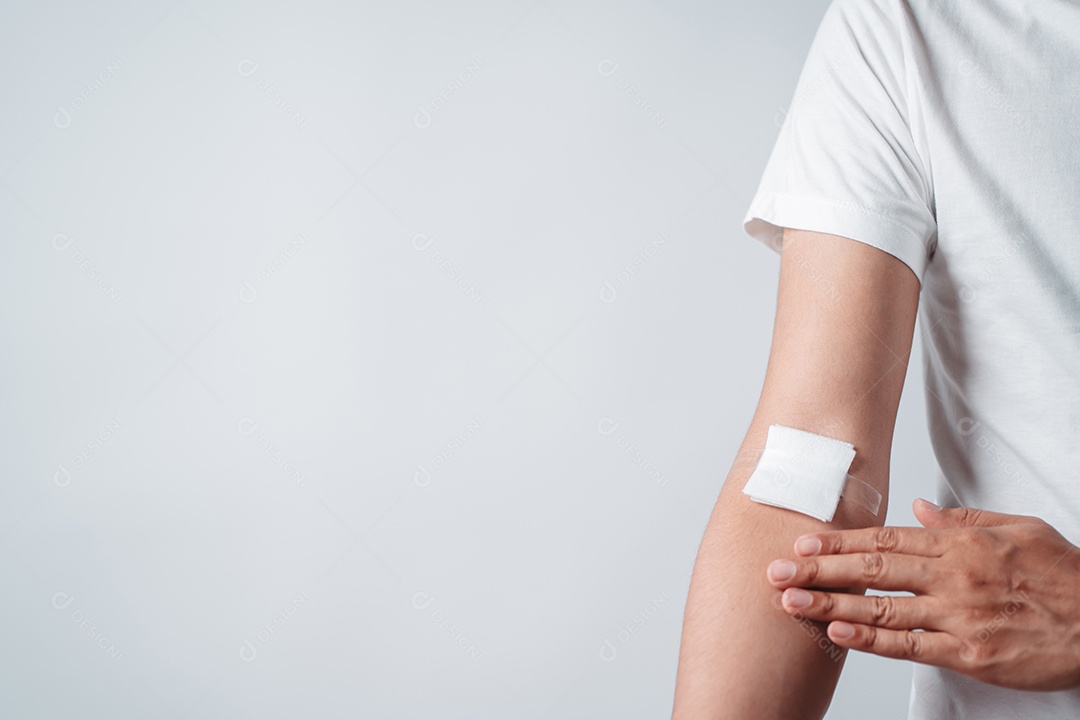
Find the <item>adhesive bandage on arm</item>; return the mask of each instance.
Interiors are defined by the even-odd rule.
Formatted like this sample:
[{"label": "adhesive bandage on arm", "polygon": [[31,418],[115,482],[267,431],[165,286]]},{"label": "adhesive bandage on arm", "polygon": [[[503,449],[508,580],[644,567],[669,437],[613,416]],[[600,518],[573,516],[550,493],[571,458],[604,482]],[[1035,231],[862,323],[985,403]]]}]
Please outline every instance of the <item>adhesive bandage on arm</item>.
[{"label": "adhesive bandage on arm", "polygon": [[855,455],[854,445],[843,441],[790,427],[774,424],[769,426],[765,446],[761,452],[754,470],[742,489],[753,501],[796,511],[826,522],[831,521],[842,496],[877,516],[882,496],[875,488],[847,473]]}]

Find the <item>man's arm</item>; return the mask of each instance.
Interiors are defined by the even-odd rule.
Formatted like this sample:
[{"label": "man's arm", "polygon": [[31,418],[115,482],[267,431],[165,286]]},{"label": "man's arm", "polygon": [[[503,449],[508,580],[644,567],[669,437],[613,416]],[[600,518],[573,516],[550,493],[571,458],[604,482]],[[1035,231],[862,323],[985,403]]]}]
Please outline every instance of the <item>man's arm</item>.
[{"label": "man's arm", "polygon": [[910,352],[920,290],[919,281],[909,267],[894,256],[867,244],[823,233],[785,230],[773,339],[761,397],[738,455],[741,459],[764,447],[769,424],[780,424],[852,442],[857,454],[848,472],[876,488],[883,495],[878,517],[842,499],[832,522],[826,523],[796,512],[756,503],[740,492],[755,463],[736,461],[729,472],[706,528],[696,560],[685,611],[674,704],[674,720],[731,718],[780,719],[822,718],[831,700],[845,656],[825,636],[825,623],[794,619],[778,607],[777,591],[766,580],[766,567],[774,558],[791,556],[794,538],[812,531],[883,525],[888,499],[889,462],[894,425]]}]

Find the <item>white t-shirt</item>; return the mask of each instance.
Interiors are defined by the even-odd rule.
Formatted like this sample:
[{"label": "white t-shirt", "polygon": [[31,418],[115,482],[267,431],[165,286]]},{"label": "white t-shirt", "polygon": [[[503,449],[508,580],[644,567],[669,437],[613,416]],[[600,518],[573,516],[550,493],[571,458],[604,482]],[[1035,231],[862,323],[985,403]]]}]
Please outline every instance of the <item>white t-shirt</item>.
[{"label": "white t-shirt", "polygon": [[[745,231],[774,250],[782,227],[833,233],[877,247],[904,261],[922,282],[920,307],[929,433],[939,467],[937,503],[1042,517],[1075,544],[1080,544],[1080,2],[1067,0],[833,0],[817,31],[790,107],[777,114],[779,136],[745,219]],[[1028,720],[1080,718],[1080,690],[1048,693],[1008,690],[927,665],[915,664],[909,717],[915,720]]]}]

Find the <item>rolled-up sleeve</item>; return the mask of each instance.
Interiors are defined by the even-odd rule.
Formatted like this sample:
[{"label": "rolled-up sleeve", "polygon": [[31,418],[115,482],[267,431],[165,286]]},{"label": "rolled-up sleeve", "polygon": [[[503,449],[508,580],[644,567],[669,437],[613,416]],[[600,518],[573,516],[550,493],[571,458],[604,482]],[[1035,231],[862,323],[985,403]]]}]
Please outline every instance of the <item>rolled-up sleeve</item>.
[{"label": "rolled-up sleeve", "polygon": [[900,259],[911,268],[921,283],[930,259],[937,228],[934,212],[932,177],[925,149],[920,153],[912,133],[910,82],[904,56],[901,9],[890,0],[833,0],[819,25],[806,58],[790,106],[776,115],[780,131],[742,225],[747,234],[779,253],[783,227],[829,233],[874,246]]}]

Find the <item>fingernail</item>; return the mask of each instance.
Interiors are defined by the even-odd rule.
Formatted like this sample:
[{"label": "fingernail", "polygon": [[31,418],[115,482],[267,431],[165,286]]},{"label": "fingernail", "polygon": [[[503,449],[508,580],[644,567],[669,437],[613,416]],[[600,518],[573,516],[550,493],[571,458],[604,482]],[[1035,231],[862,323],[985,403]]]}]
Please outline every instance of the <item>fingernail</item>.
[{"label": "fingernail", "polygon": [[772,562],[768,568],[768,575],[771,580],[776,581],[785,581],[794,577],[797,568],[793,562],[786,560],[777,560]]},{"label": "fingernail", "polygon": [[797,539],[794,546],[795,552],[800,555],[809,556],[818,554],[822,548],[822,544],[819,538],[809,536],[804,536]]},{"label": "fingernail", "polygon": [[941,510],[940,506],[928,500],[923,498],[919,498],[919,501],[928,509],[935,512]]},{"label": "fingernail", "polygon": [[806,591],[796,588],[788,588],[784,594],[784,600],[786,605],[792,608],[799,609],[804,608],[811,604],[812,600],[812,596]]},{"label": "fingernail", "polygon": [[833,621],[828,628],[828,633],[831,637],[842,640],[849,639],[854,636],[854,629],[852,625],[841,621]]}]

